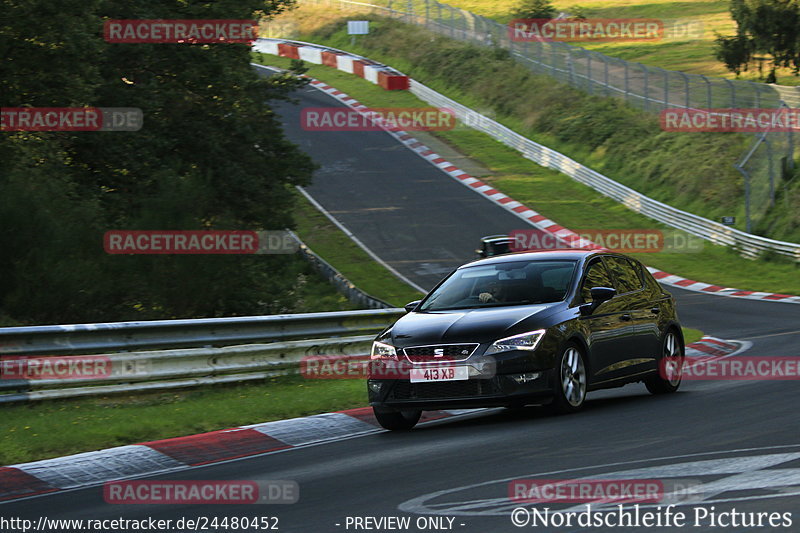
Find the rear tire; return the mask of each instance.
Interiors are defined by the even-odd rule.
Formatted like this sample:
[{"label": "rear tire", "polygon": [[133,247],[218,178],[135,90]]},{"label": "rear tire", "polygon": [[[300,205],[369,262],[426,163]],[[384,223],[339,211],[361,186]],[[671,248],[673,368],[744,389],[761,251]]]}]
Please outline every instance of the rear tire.
[{"label": "rear tire", "polygon": [[577,412],[584,406],[588,382],[588,375],[583,354],[577,344],[571,342],[566,345],[557,358],[554,373],[553,400],[549,407],[551,411],[557,414],[565,414]]},{"label": "rear tire", "polygon": [[417,423],[421,416],[421,410],[401,410],[403,411],[381,409],[373,407],[374,414],[379,424],[385,429],[395,431],[407,431],[412,429]]},{"label": "rear tire", "polygon": [[657,373],[645,380],[645,385],[649,392],[653,394],[668,394],[676,392],[680,386],[682,379],[682,372],[685,356],[683,347],[679,339],[674,330],[668,330],[664,337],[662,345],[662,354],[658,361],[658,366]]}]

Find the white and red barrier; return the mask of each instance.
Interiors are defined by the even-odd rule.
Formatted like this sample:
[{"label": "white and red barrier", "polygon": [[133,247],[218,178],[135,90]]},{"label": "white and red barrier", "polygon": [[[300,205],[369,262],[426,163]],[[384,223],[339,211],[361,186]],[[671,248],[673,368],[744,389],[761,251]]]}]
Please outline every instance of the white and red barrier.
[{"label": "white and red barrier", "polygon": [[409,78],[405,75],[386,66],[361,57],[338,51],[303,43],[297,43],[274,39],[258,39],[253,46],[254,51],[295,59],[300,59],[309,63],[326,65],[350,74],[356,75],[387,90],[408,90],[410,86]]}]

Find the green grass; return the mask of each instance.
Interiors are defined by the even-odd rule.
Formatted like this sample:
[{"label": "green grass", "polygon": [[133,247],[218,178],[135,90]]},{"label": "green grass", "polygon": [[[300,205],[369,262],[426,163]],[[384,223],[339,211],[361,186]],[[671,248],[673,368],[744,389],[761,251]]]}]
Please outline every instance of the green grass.
[{"label": "green grass", "polygon": [[703,337],[703,332],[697,329],[682,327],[683,332],[684,340],[685,345],[688,345],[699,340]]},{"label": "green grass", "polygon": [[205,432],[244,425],[365,406],[368,402],[364,380],[306,380],[297,376],[273,379],[256,384],[222,385],[212,388],[95,398],[70,399],[3,406],[3,423],[0,432],[0,465],[13,464],[128,444]]},{"label": "green grass", "polygon": [[[352,51],[394,66],[429,86],[474,109],[494,115],[498,121],[528,138],[557,150],[621,183],[655,199],[711,219],[735,215],[738,229],[745,229],[744,180],[732,163],[739,160],[752,144],[751,135],[726,133],[687,133],[662,131],[657,116],[627,106],[622,100],[591,95],[556,82],[549,77],[533,74],[513,60],[503,51],[480,48],[431,34],[422,28],[367,15],[372,21],[370,35],[362,36],[353,48],[343,29],[343,21],[330,23],[300,38]],[[800,194],[800,179],[776,187],[777,203],[771,208],[763,198],[753,202],[753,233],[780,240],[800,242],[800,211],[792,207]]]},{"label": "green grass", "polygon": [[305,262],[299,275],[299,286],[295,294],[296,298],[294,308],[284,312],[298,313],[347,310],[359,309],[359,307],[351,302],[342,294],[335,290],[331,283],[314,270],[302,259],[298,258],[294,260]]},{"label": "green grass", "polygon": [[420,298],[420,293],[393,275],[381,265],[377,263],[365,252],[352,241],[304,198],[299,201],[299,208],[295,213],[298,234],[309,247],[331,264],[360,289],[399,308],[409,302]]},{"label": "green grass", "polygon": [[[694,23],[701,22],[703,31],[700,39],[667,39],[649,42],[621,42],[601,43],[593,42],[571,43],[603,54],[670,70],[734,79],[735,75],[727,70],[714,56],[714,41],[716,32],[728,36],[735,34],[735,24],[729,13],[729,0],[689,0],[674,2],[666,2],[639,0],[557,0],[553,3],[559,11],[569,12],[576,6],[584,7],[587,18],[652,18],[664,20],[688,19]],[[519,4],[521,0],[448,0],[448,4],[506,23],[512,18],[510,13]],[[800,85],[800,77],[794,76],[787,68],[778,71],[778,84]],[[740,79],[758,81],[757,69],[742,73]]]},{"label": "green grass", "polygon": [[[436,132],[440,137],[457,149],[475,159],[492,171],[492,175],[482,179],[505,193],[566,227],[573,229],[618,229],[647,228],[662,229],[666,227],[628,209],[621,204],[605,197],[561,174],[532,163],[513,150],[476,131],[461,128],[446,132]],[[636,254],[647,265],[697,280],[743,289],[793,294],[800,294],[800,278],[798,265],[787,260],[753,260],[744,259],[726,247],[712,245],[706,242],[702,253],[658,253]],[[386,91],[364,80],[329,67],[311,65],[308,74],[345,92],[367,105],[375,107],[392,106],[413,107],[426,105],[408,92]],[[290,62],[284,58],[256,55],[255,59],[280,67],[288,67]],[[334,266],[344,272],[349,266],[331,261]],[[348,276],[356,285],[361,286],[358,276]],[[368,292],[380,298],[380,288]]]}]

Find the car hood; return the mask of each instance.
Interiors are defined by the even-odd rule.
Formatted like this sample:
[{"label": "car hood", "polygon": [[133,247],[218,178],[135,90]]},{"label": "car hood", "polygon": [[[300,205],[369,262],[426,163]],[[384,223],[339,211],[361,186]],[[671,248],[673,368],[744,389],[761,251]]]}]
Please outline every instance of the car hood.
[{"label": "car hood", "polygon": [[390,330],[392,344],[398,347],[405,347],[441,343],[474,342],[492,342],[503,337],[545,327],[541,319],[552,314],[563,302],[546,304],[427,312],[412,312],[399,319]]}]

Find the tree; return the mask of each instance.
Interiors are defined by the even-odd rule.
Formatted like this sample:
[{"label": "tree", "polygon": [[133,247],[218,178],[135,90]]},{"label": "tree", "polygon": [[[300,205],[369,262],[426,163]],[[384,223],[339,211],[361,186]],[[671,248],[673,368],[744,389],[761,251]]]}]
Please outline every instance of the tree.
[{"label": "tree", "polygon": [[522,3],[511,13],[515,18],[526,19],[552,19],[557,15],[558,11],[552,4],[550,0],[523,0]]},{"label": "tree", "polygon": [[576,20],[587,20],[587,9],[579,5],[575,5],[570,8],[570,18]]},{"label": "tree", "polygon": [[774,82],[777,68],[791,68],[795,75],[800,75],[800,0],[732,0],[730,10],[732,17],[737,25],[737,35],[728,37],[717,35],[716,42],[716,57],[725,64],[727,68],[738,75],[742,70],[746,70],[752,62],[759,59],[757,53],[769,56],[771,63],[767,82]]},{"label": "tree", "polygon": [[284,256],[145,256],[107,255],[103,249],[103,232],[114,229],[194,230],[199,229],[275,230],[293,226],[294,186],[310,183],[313,162],[284,137],[280,122],[269,105],[305,84],[291,75],[262,78],[250,67],[250,47],[244,44],[113,44],[103,41],[103,19],[255,19],[259,13],[274,14],[293,4],[292,0],[244,0],[215,2],[80,0],[4,0],[0,20],[0,85],[4,106],[69,107],[135,107],[143,110],[144,125],[138,132],[2,132],[0,144],[0,320],[39,323],[259,314],[287,311],[297,279],[296,267]]},{"label": "tree", "polygon": [[719,61],[723,62],[728,70],[734,72],[738,77],[742,70],[747,70],[749,64],[752,58],[752,42],[743,35],[737,35],[729,37],[718,35],[715,40],[716,44],[715,56]]}]

